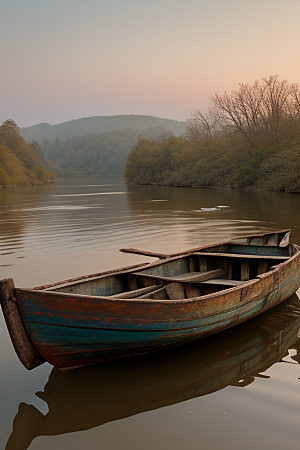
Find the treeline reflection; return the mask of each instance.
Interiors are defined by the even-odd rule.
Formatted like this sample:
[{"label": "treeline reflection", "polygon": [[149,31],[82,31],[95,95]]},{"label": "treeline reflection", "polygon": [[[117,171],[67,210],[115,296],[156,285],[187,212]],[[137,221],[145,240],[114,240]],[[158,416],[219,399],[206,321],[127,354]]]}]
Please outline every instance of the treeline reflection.
[{"label": "treeline reflection", "polygon": [[[199,213],[225,213],[230,218],[259,221],[260,220],[267,223],[271,226],[275,223],[278,228],[295,227],[295,233],[298,234],[298,220],[297,211],[299,207],[299,196],[280,192],[271,192],[254,189],[241,189],[174,187],[170,186],[144,185],[134,186],[129,184],[127,187],[129,207],[132,212],[136,214],[141,212],[162,211],[183,211]],[[218,209],[217,206],[225,206],[229,207],[225,209],[222,208]]]}]

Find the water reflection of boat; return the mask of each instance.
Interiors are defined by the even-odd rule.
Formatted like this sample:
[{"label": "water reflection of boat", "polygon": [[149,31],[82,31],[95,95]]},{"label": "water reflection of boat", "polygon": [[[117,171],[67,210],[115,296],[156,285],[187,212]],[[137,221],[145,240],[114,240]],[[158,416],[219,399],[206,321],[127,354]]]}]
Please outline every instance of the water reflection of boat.
[{"label": "water reflection of boat", "polygon": [[[121,360],[102,365],[87,367],[76,371],[64,373],[54,368],[43,391],[35,394],[47,403],[49,411],[45,416],[32,405],[21,403],[14,421],[13,430],[5,450],[25,450],[36,437],[44,435],[49,436],[90,429],[109,422],[209,394],[224,388],[229,385],[244,387],[252,383],[255,377],[267,377],[259,373],[266,371],[271,365],[285,357],[291,348],[297,349],[299,355],[300,341],[297,337],[300,321],[300,299],[295,294],[283,303],[244,324],[237,326],[222,333],[222,339],[217,335],[183,346],[149,356],[143,356],[128,360]],[[292,357],[297,361],[298,355]]]},{"label": "water reflection of boat", "polygon": [[153,263],[67,281],[33,289],[15,289],[12,278],[0,281],[0,299],[7,325],[18,356],[27,368],[31,369],[45,361],[64,370],[118,358],[147,353],[187,342],[225,329],[242,322],[276,305],[294,293],[300,287],[300,247],[289,242],[290,229],[236,239],[226,243],[193,249],[176,255],[160,255],[164,259]]}]

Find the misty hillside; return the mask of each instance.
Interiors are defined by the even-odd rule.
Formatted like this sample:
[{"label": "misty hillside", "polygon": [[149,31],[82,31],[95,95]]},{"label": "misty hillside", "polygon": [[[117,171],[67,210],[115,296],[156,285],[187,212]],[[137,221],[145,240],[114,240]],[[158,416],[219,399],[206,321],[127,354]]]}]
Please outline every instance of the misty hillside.
[{"label": "misty hillside", "polygon": [[136,131],[129,128],[125,130],[110,131],[98,133],[87,133],[83,136],[77,136],[64,139],[57,138],[52,143],[48,140],[43,140],[42,145],[48,165],[61,177],[67,176],[90,175],[117,174],[122,174],[125,166],[128,154],[134,145],[142,138],[161,141],[169,137],[174,135],[171,131],[167,131],[161,127],[152,127],[142,131]]},{"label": "misty hillside", "polygon": [[185,132],[186,126],[185,122],[143,115],[118,115],[114,116],[98,116],[78,119],[69,121],[55,125],[51,125],[47,123],[43,123],[21,129],[20,133],[27,141],[31,141],[35,140],[41,143],[45,139],[53,142],[56,138],[65,139],[76,136],[82,136],[88,133],[98,133],[113,131],[117,131],[131,129],[135,131],[145,131],[146,129],[160,127],[167,131],[171,131],[176,136]]}]

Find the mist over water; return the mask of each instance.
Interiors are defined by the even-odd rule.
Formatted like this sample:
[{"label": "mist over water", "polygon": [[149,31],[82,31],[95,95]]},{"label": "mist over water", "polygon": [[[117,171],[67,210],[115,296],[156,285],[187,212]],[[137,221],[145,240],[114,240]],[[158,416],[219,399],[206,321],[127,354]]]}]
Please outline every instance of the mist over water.
[{"label": "mist over water", "polygon": [[[0,391],[1,416],[0,449],[4,448],[11,434],[8,450],[18,450],[102,448],[106,450],[169,448],[181,450],[187,446],[191,449],[249,449],[296,450],[300,440],[299,363],[298,317],[296,313],[287,322],[275,327],[244,324],[232,332],[226,332],[185,347],[134,361],[117,363],[84,370],[73,375],[61,373],[46,364],[29,373],[20,365],[12,347],[1,314],[0,321],[1,380]],[[119,248],[130,247],[168,254],[257,232],[292,228],[291,241],[300,245],[299,195],[248,190],[210,189],[151,186],[126,186],[121,177],[61,179],[55,185],[0,190],[0,278],[13,278],[17,287],[31,287],[91,273],[95,273],[154,259],[119,252]],[[293,309],[298,311],[298,300],[294,298]]]}]

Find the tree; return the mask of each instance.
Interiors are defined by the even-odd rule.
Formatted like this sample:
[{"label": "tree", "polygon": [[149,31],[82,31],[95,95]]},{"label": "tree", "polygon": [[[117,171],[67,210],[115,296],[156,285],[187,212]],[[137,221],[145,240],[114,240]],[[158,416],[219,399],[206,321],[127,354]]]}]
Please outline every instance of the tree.
[{"label": "tree", "polygon": [[204,140],[211,139],[217,135],[218,131],[218,116],[212,108],[206,114],[202,113],[200,109],[196,109],[192,115],[192,119],[190,120],[190,124],[187,128],[186,135],[188,139],[195,140]]},{"label": "tree", "polygon": [[46,164],[45,153],[44,149],[41,146],[38,141],[35,140],[31,142],[30,141],[29,145],[35,152],[39,158],[42,164]]},{"label": "tree", "polygon": [[230,95],[226,92],[222,94],[217,93],[209,98],[213,103],[213,109],[223,127],[229,131],[240,132],[250,145],[251,149],[257,149],[262,143],[272,144],[277,142],[284,133],[284,127],[287,122],[299,119],[299,90],[297,84],[291,84],[286,80],[279,81],[278,76],[271,76],[268,79],[263,77],[262,82],[255,81],[253,85],[245,84],[240,84],[238,91],[232,91]]},{"label": "tree", "polygon": [[6,119],[8,120],[4,121],[0,127],[0,130],[1,134],[10,133],[20,134],[19,133],[20,129],[19,128],[16,123],[16,122],[11,119]]},{"label": "tree", "polygon": [[267,78],[263,78],[261,82],[255,81],[253,85],[245,84],[239,84],[239,89],[230,93],[215,93],[210,99],[213,105],[205,115],[199,109],[193,113],[187,133],[188,139],[211,139],[221,135],[227,135],[239,142],[244,141],[243,149],[248,153],[252,154],[263,145],[273,145],[281,142],[285,139],[299,138],[300,130],[300,94],[298,85],[289,83],[285,80],[279,80],[278,76],[271,76]]}]

